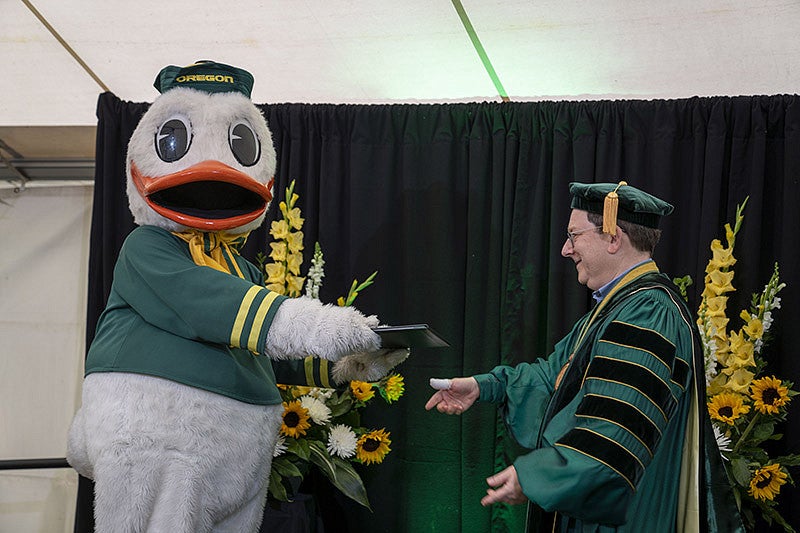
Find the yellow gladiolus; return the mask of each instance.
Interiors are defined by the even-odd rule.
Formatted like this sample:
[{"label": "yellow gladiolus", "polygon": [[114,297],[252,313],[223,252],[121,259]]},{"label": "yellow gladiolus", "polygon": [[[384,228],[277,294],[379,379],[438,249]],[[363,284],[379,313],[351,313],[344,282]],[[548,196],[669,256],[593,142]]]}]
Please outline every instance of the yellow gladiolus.
[{"label": "yellow gladiolus", "polygon": [[725,388],[734,392],[746,394],[747,391],[755,375],[743,368],[738,368],[729,377],[725,385]]},{"label": "yellow gladiolus", "polygon": [[706,289],[712,292],[714,296],[718,296],[728,292],[735,291],[732,282],[734,276],[734,272],[724,272],[716,270],[710,273],[706,276]]},{"label": "yellow gladiolus", "polygon": [[285,280],[286,278],[286,287],[287,295],[291,297],[299,296],[302,289],[303,283],[305,279],[304,277],[296,276],[291,274],[287,274]]},{"label": "yellow gladiolus", "polygon": [[741,314],[741,318],[746,321],[746,325],[742,329],[750,339],[760,339],[763,335],[763,322],[756,316],[752,315],[744,309]]},{"label": "yellow gladiolus", "polygon": [[712,396],[719,394],[725,391],[726,385],[728,380],[728,376],[722,373],[719,373],[711,380],[707,386],[707,395]]},{"label": "yellow gladiolus", "polygon": [[293,229],[299,230],[303,227],[304,220],[301,216],[301,212],[299,208],[293,208],[293,209],[285,211],[284,214],[288,223]]},{"label": "yellow gladiolus", "polygon": [[724,227],[726,235],[726,240],[728,244],[728,247],[732,249],[734,247],[735,239],[735,233],[731,227],[729,223],[726,223]]},{"label": "yellow gladiolus", "polygon": [[290,253],[296,253],[300,252],[304,249],[303,242],[304,235],[302,231],[297,231],[287,234],[286,240],[288,247]]},{"label": "yellow gladiolus", "polygon": [[730,352],[734,355],[728,365],[737,368],[755,366],[754,353],[754,344],[746,339],[743,331],[731,332],[730,338]]},{"label": "yellow gladiolus", "polygon": [[725,329],[718,329],[716,334],[712,336],[712,338],[718,351],[727,352],[730,350],[730,343],[729,339],[725,333]]},{"label": "yellow gladiolus", "polygon": [[731,367],[732,359],[733,355],[727,346],[725,350],[721,350],[717,349],[715,353],[716,360],[724,367]]},{"label": "yellow gladiolus", "polygon": [[706,327],[705,332],[707,337],[717,337],[715,336],[725,337],[725,333],[726,327],[729,321],[728,317],[722,316],[716,316],[708,318],[707,322],[710,327]]},{"label": "yellow gladiolus", "polygon": [[287,246],[285,241],[280,241],[276,242],[271,242],[270,246],[272,250],[269,257],[276,261],[285,261],[287,252]]},{"label": "yellow gladiolus", "polygon": [[291,273],[296,275],[300,273],[300,268],[303,261],[303,257],[301,253],[290,253],[285,259],[287,267],[287,270]]},{"label": "yellow gladiolus", "polygon": [[706,315],[709,317],[725,317],[726,308],[728,297],[726,296],[715,296],[706,299]]},{"label": "yellow gladiolus", "polygon": [[733,266],[737,262],[733,254],[733,249],[729,247],[725,249],[717,238],[711,242],[712,259],[708,263],[706,267],[706,272],[709,273],[713,270],[719,270]]},{"label": "yellow gladiolus", "polygon": [[286,273],[285,266],[281,263],[273,263],[265,265],[265,269],[268,277],[266,281],[268,283],[283,283],[285,279]]},{"label": "yellow gladiolus", "polygon": [[270,233],[274,238],[280,240],[284,240],[288,238],[289,232],[289,225],[286,220],[278,220],[271,223]]}]

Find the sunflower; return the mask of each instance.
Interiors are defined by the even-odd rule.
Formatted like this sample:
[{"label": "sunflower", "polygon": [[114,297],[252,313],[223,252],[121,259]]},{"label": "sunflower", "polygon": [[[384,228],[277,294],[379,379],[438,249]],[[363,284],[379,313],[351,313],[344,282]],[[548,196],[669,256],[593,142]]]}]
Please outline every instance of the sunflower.
[{"label": "sunflower", "polygon": [[389,446],[391,443],[390,434],[383,429],[371,431],[360,436],[357,442],[356,449],[356,456],[359,461],[368,465],[372,463],[381,463],[386,455],[391,451]]},{"label": "sunflower", "polygon": [[305,435],[307,429],[311,428],[308,411],[302,407],[300,400],[293,400],[292,402],[283,402],[284,410],[280,432],[283,435],[295,438]]},{"label": "sunflower", "polygon": [[779,408],[787,404],[790,400],[787,387],[783,385],[781,381],[773,376],[758,379],[752,382],[750,389],[751,391],[751,397],[754,401],[755,409],[764,414],[778,414]]},{"label": "sunflower", "polygon": [[785,484],[787,479],[787,474],[781,470],[780,464],[770,464],[756,470],[750,482],[748,493],[756,499],[767,500],[773,500],[779,494],[781,485]]},{"label": "sunflower", "polygon": [[350,382],[350,388],[353,395],[358,401],[365,402],[369,400],[374,397],[374,392],[371,384],[363,381],[354,380]]},{"label": "sunflower", "polygon": [[381,390],[382,395],[388,403],[398,400],[404,392],[404,381],[402,376],[398,374],[392,374],[382,381],[383,388]]},{"label": "sunflower", "polygon": [[712,397],[708,404],[708,410],[711,418],[725,423],[731,425],[743,414],[749,412],[750,407],[744,403],[740,395],[731,393],[723,392]]}]

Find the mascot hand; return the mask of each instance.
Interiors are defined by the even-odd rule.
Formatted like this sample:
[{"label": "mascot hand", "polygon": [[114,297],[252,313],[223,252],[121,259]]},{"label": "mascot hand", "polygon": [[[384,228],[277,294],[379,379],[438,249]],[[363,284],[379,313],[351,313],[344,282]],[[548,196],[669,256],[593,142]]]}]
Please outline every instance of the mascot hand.
[{"label": "mascot hand", "polygon": [[348,354],[376,351],[380,348],[380,337],[371,329],[379,324],[377,317],[364,315],[352,307],[343,307],[323,304],[318,300],[307,297],[285,299],[279,308],[270,327],[265,343],[265,355],[275,359],[297,358],[312,355],[334,361]]},{"label": "mascot hand", "polygon": [[407,358],[410,352],[408,348],[394,348],[390,349],[382,349],[370,352],[352,354],[342,358],[334,364],[332,371],[332,377],[337,384],[341,384],[351,380],[370,381],[375,381],[385,376],[389,371]]}]

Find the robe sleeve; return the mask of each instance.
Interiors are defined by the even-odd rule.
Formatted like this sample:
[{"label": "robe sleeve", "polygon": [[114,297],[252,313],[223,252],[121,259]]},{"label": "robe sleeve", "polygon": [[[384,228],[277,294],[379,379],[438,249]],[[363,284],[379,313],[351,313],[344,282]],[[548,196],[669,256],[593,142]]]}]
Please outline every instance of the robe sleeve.
[{"label": "robe sleeve", "polygon": [[479,385],[480,391],[479,401],[503,404],[503,417],[514,438],[521,446],[532,449],[537,442],[543,416],[553,392],[553,385],[559,372],[569,357],[567,346],[570,346],[572,334],[556,344],[554,351],[547,359],[539,359],[532,363],[521,363],[515,367],[505,366],[496,367],[488,373],[474,376]]}]

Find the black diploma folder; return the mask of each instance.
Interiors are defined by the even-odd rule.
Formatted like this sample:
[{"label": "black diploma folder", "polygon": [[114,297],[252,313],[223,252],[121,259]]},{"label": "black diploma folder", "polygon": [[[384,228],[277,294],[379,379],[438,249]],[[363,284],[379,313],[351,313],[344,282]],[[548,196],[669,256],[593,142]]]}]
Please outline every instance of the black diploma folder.
[{"label": "black diploma folder", "polygon": [[410,324],[412,325],[388,326],[379,326],[372,329],[381,337],[381,348],[434,348],[447,347],[451,346],[426,324]]}]

